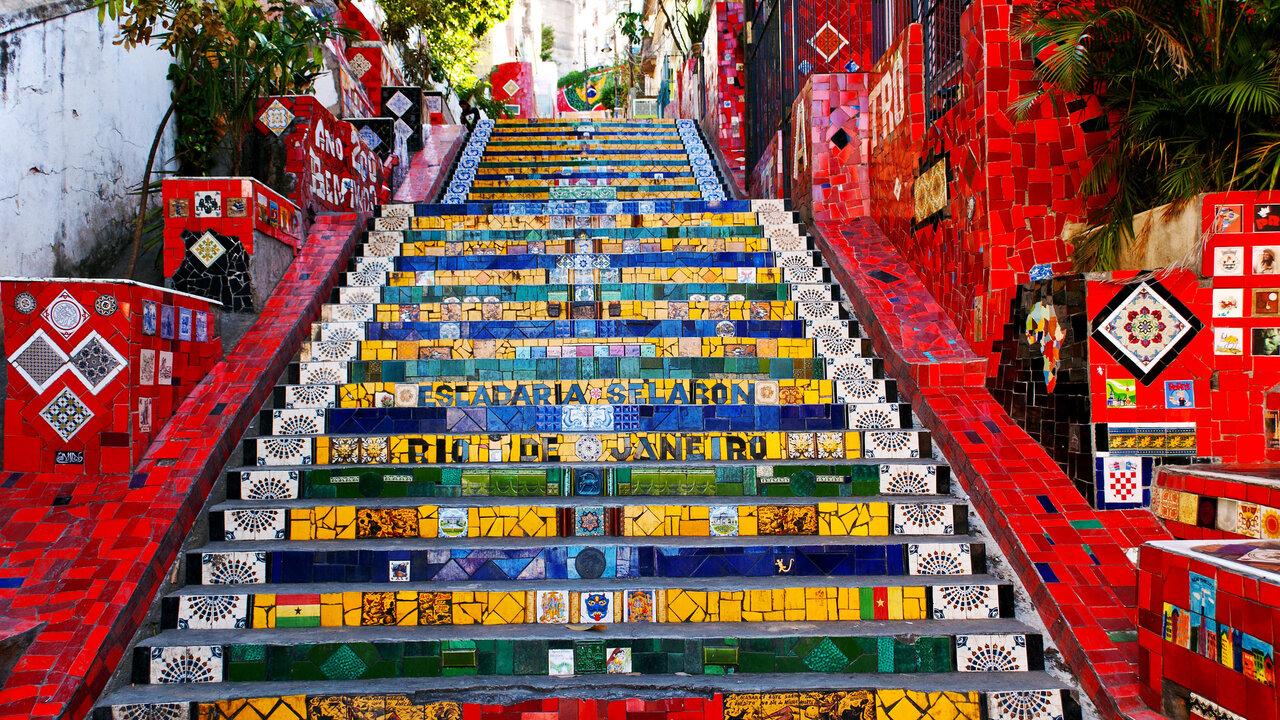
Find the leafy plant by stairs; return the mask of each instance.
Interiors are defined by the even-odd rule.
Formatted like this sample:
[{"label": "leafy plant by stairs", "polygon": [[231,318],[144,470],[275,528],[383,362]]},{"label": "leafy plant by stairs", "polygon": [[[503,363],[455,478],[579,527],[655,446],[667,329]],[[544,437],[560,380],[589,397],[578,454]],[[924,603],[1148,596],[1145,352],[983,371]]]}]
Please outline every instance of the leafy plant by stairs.
[{"label": "leafy plant by stairs", "polygon": [[1075,239],[1075,264],[1081,270],[1112,270],[1122,248],[1133,241],[1132,216],[1167,203],[1176,211],[1205,191],[1275,189],[1280,171],[1280,0],[1242,0],[1238,2],[1145,0],[1101,0],[1095,3],[1038,3],[1025,8],[1015,24],[1016,36],[1041,51],[1036,76],[1040,86],[1013,105],[1023,119],[1045,98],[1062,107],[1069,98],[1093,98],[1100,104],[1108,127],[1107,141],[1081,188],[1083,195],[1100,197],[1087,221],[1094,228]]}]

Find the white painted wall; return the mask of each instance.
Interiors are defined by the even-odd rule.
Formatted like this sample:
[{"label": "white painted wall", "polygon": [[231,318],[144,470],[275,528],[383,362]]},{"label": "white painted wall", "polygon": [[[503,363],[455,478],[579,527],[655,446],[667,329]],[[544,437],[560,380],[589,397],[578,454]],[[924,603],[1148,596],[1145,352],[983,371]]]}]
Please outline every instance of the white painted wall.
[{"label": "white painted wall", "polygon": [[[84,10],[85,1],[47,2],[0,0],[0,169],[0,275],[43,276],[79,275],[110,262],[130,236],[129,220],[134,216],[137,198],[126,194],[127,187],[140,180],[155,129],[169,103],[168,55],[145,47],[129,51],[112,44],[117,32],[112,22],[100,26],[96,9]],[[172,129],[158,155],[161,160],[172,157]]]}]

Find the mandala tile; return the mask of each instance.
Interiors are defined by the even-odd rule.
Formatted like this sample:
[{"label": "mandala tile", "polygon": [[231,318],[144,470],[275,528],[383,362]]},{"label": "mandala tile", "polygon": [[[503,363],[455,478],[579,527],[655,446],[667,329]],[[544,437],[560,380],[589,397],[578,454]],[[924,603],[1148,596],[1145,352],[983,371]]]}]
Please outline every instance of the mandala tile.
[{"label": "mandala tile", "polygon": [[94,417],[94,413],[68,388],[64,388],[38,413],[64,441],[69,441]]},{"label": "mandala tile", "polygon": [[1094,317],[1092,337],[1118,362],[1132,373],[1144,385],[1151,383],[1169,362],[1178,355],[1203,327],[1201,321],[1192,314],[1183,303],[1166,290],[1159,282],[1139,283],[1130,289],[1123,290]]},{"label": "mandala tile", "polygon": [[936,494],[938,491],[936,466],[883,464],[879,466],[880,490],[881,494]]},{"label": "mandala tile", "polygon": [[34,312],[37,305],[35,297],[30,292],[22,292],[15,297],[14,302],[14,306],[17,311],[22,314],[30,314]]},{"label": "mandala tile", "polygon": [[225,540],[274,540],[286,538],[286,518],[284,509],[246,509],[244,510],[229,510],[224,513],[224,523]]},{"label": "mandala tile", "polygon": [[9,361],[23,378],[39,393],[48,388],[57,377],[68,368],[67,361],[68,357],[42,330],[38,330],[9,357]]},{"label": "mandala tile", "polygon": [[536,598],[536,622],[546,624],[564,624],[569,622],[569,595],[568,591],[550,590],[548,591],[537,591]]},{"label": "mandala tile", "polygon": [[998,587],[991,585],[939,585],[931,587],[933,617],[937,619],[987,619],[1000,617],[1000,601]]},{"label": "mandala tile", "polygon": [[248,624],[249,601],[247,595],[184,595],[179,598],[178,607],[178,629],[229,629],[246,628]]},{"label": "mandala tile", "polygon": [[614,618],[613,603],[613,593],[606,591],[600,592],[583,592],[579,594],[580,600],[579,614],[580,622],[605,623],[612,623]]},{"label": "mandala tile", "polygon": [[869,431],[863,433],[864,443],[864,457],[885,459],[900,458],[918,458],[922,456],[921,444],[920,440],[922,436],[920,431]]},{"label": "mandala tile", "polygon": [[375,150],[383,143],[377,132],[367,125],[363,125],[358,131],[358,135],[365,145],[371,150]]},{"label": "mandala tile", "polygon": [[606,535],[605,518],[605,508],[598,506],[591,506],[587,507],[574,507],[575,521],[574,536],[602,536]]},{"label": "mandala tile", "polygon": [[108,317],[112,315],[116,312],[118,305],[117,300],[114,295],[106,294],[100,294],[95,301],[95,311],[99,316]]},{"label": "mandala tile", "polygon": [[190,705],[185,702],[174,702],[172,703],[155,703],[116,705],[111,707],[111,720],[190,720]]},{"label": "mandala tile", "polygon": [[902,421],[900,407],[897,403],[863,404],[850,407],[848,411],[848,428],[853,429],[888,429],[902,427]]},{"label": "mandala tile", "polygon": [[960,672],[1005,672],[1026,671],[1030,669],[1027,656],[1026,637],[1022,635],[957,635],[955,639],[956,651],[956,669]]},{"label": "mandala tile", "polygon": [[1062,698],[1062,690],[1047,690],[1000,691],[987,693],[987,707],[989,720],[1062,720],[1065,715]]},{"label": "mandala tile", "polygon": [[72,351],[69,360],[69,364],[73,371],[85,384],[93,394],[97,394],[121,371],[127,367],[127,361],[119,352],[97,333],[93,332]]},{"label": "mandala tile", "polygon": [[41,317],[59,334],[66,340],[70,339],[89,317],[88,312],[68,291],[64,290],[41,312]]},{"label": "mandala tile", "polygon": [[326,411],[322,409],[294,409],[290,410],[272,410],[272,416],[271,435],[319,435],[325,431],[325,423]]},{"label": "mandala tile", "polygon": [[265,437],[257,439],[257,464],[261,466],[282,465],[306,465],[312,463],[312,444],[310,438],[288,437]]},{"label": "mandala tile", "polygon": [[150,683],[155,684],[200,683],[222,682],[223,670],[223,655],[221,646],[192,646],[188,647],[151,647],[150,652]]},{"label": "mandala tile", "polygon": [[973,573],[971,552],[969,544],[907,544],[908,560],[908,572],[912,575],[969,575]]},{"label": "mandala tile", "polygon": [[953,505],[915,503],[909,504],[894,504],[893,509],[893,519],[894,535],[949,535],[954,533],[953,512]]},{"label": "mandala tile", "polygon": [[203,553],[201,557],[201,582],[206,585],[219,584],[259,584],[267,582],[266,552],[227,552],[225,553]]},{"label": "mandala tile", "polygon": [[279,99],[276,99],[267,107],[260,118],[261,123],[278,136],[284,132],[291,124],[296,116],[290,110],[283,105]]},{"label": "mandala tile", "polygon": [[189,252],[207,268],[211,267],[213,263],[225,254],[226,248],[210,232],[206,232],[189,248]]}]

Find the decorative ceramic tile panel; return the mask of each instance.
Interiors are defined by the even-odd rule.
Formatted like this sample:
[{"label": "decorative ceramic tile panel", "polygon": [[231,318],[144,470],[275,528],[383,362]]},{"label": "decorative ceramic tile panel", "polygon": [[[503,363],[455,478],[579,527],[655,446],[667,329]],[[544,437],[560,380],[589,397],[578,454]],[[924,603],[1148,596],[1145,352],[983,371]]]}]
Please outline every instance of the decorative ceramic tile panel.
[{"label": "decorative ceramic tile panel", "polygon": [[149,680],[153,684],[208,683],[223,682],[223,648],[219,646],[191,646],[189,647],[150,647],[150,673]]}]

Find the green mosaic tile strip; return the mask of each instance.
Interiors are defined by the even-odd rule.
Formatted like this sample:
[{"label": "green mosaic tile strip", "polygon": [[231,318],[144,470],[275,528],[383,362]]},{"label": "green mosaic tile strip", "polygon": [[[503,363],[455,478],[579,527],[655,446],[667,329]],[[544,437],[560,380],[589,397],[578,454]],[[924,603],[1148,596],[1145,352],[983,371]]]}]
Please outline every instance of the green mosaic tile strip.
[{"label": "green mosaic tile strip", "polygon": [[628,665],[631,672],[647,675],[683,673],[696,674],[766,673],[931,673],[952,671],[953,637],[945,636],[899,640],[891,637],[808,636],[767,638],[524,640],[437,641],[261,646],[261,654],[242,651],[242,645],[224,647],[229,682],[285,682],[478,675],[544,675],[568,662],[574,675],[604,674],[612,663]]}]

